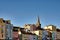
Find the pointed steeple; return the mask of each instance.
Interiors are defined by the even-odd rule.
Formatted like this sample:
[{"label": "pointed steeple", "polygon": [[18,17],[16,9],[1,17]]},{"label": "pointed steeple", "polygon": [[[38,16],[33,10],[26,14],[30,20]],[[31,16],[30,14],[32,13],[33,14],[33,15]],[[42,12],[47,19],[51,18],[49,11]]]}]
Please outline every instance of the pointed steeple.
[{"label": "pointed steeple", "polygon": [[37,20],[36,26],[40,28],[41,28],[41,26],[39,17],[38,15]]},{"label": "pointed steeple", "polygon": [[37,23],[39,23],[40,25],[40,20],[38,15],[38,18]]}]

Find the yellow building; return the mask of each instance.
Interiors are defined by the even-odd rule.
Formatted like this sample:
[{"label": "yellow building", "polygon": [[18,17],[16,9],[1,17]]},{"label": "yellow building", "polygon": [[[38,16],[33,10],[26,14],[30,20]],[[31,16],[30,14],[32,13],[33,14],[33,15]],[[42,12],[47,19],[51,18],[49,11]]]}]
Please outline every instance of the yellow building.
[{"label": "yellow building", "polygon": [[46,30],[51,32],[56,31],[56,26],[52,25],[48,25],[44,27],[45,30],[46,28]]},{"label": "yellow building", "polygon": [[24,27],[26,29],[31,30],[31,24],[25,24]]},{"label": "yellow building", "polygon": [[3,39],[5,39],[5,32],[6,32],[4,20],[1,18],[0,19],[0,40]]}]

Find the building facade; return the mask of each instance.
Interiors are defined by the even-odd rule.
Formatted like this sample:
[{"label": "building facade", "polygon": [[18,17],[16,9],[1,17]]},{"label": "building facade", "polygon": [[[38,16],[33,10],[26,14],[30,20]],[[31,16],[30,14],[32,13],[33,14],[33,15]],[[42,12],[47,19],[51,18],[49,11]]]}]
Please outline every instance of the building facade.
[{"label": "building facade", "polygon": [[38,35],[38,40],[42,40],[42,38],[43,32],[42,34],[43,30],[37,30],[33,32],[37,35]]},{"label": "building facade", "polygon": [[34,24],[26,24],[25,23],[24,28],[30,30],[28,31],[32,31],[36,30],[36,25]]},{"label": "building facade", "polygon": [[2,39],[6,40],[4,39],[8,40],[6,39],[12,40],[12,30],[13,26],[10,22],[10,20],[5,20],[2,18],[0,18],[0,39]]},{"label": "building facade", "polygon": [[50,39],[52,40],[56,40],[56,26],[52,25],[48,25],[45,27],[43,28],[46,29],[48,31]]},{"label": "building facade", "polygon": [[51,32],[56,31],[56,26],[55,26],[51,24],[44,27],[44,29],[46,29]]},{"label": "building facade", "polygon": [[5,36],[6,32],[5,34],[6,30],[5,27],[5,23],[4,23],[2,18],[0,18],[0,40],[4,40],[6,37],[5,38],[6,34]]},{"label": "building facade", "polygon": [[60,40],[60,29],[57,29],[56,34],[56,40]]},{"label": "building facade", "polygon": [[13,40],[19,40],[19,35],[18,31],[19,27],[14,26],[13,29],[13,35],[12,33],[13,37],[12,36]]},{"label": "building facade", "polygon": [[19,40],[38,40],[38,36],[34,33],[27,31],[23,28],[20,28],[19,33]]},{"label": "building facade", "polygon": [[22,32],[21,33],[20,39],[21,37],[22,39],[23,40],[38,40],[38,36],[35,34],[28,32],[24,32],[26,31]]},{"label": "building facade", "polygon": [[13,35],[12,37],[13,32],[12,34],[13,30],[12,32],[13,26],[12,24],[6,24],[6,39],[8,40],[12,40]]},{"label": "building facade", "polygon": [[22,34],[22,40],[38,40],[37,35],[26,33],[28,34]]}]

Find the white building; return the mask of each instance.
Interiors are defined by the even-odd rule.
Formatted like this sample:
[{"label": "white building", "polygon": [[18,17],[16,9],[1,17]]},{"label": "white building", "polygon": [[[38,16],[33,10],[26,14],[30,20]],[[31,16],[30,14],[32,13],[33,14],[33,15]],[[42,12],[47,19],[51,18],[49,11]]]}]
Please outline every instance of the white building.
[{"label": "white building", "polygon": [[6,39],[9,40],[7,39],[12,40],[12,31],[13,25],[11,24],[6,24]]},{"label": "white building", "polygon": [[10,20],[5,20],[5,24],[7,24],[5,26],[6,32],[5,36],[6,34],[6,39],[8,40],[12,40],[12,32],[13,26],[10,22]]}]

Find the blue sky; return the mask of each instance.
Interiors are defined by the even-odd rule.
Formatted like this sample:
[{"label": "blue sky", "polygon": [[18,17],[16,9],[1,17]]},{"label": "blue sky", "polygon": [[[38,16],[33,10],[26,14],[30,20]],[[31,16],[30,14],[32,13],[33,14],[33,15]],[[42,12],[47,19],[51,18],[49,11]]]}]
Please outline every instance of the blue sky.
[{"label": "blue sky", "polygon": [[10,19],[12,23],[13,24],[17,26],[23,26],[25,24],[35,24],[37,20],[37,16],[39,15],[42,27],[47,26],[45,25],[51,24],[56,25],[58,28],[60,25],[60,0],[0,0],[0,18],[3,18],[7,20],[8,19]]}]

